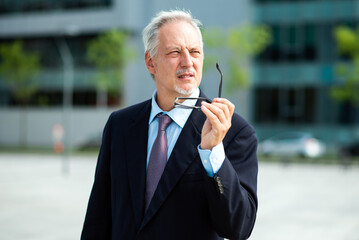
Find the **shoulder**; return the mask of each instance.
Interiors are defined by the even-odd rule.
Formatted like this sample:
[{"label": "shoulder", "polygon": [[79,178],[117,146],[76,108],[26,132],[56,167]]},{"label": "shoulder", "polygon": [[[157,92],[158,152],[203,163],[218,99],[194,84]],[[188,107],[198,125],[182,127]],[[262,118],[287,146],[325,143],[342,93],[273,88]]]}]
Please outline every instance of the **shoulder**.
[{"label": "shoulder", "polygon": [[256,141],[256,134],[255,130],[251,124],[237,113],[234,113],[232,119],[232,125],[226,136],[225,141],[229,142],[236,138],[252,139]]},{"label": "shoulder", "polygon": [[122,109],[112,112],[109,117],[107,121],[104,129],[104,133],[106,136],[110,136],[112,132],[122,133],[127,132],[130,127],[136,122],[146,123],[145,122],[147,118],[148,120],[151,107],[151,99],[146,101],[142,102]]},{"label": "shoulder", "polygon": [[109,131],[114,130],[118,130],[122,129],[123,130],[127,128],[134,122],[139,121],[144,121],[149,118],[150,111],[151,107],[151,100],[146,100],[146,101],[127,107],[118,110],[111,113],[106,123],[105,128]]},{"label": "shoulder", "polygon": [[249,133],[247,134],[251,134],[255,133],[255,131],[252,125],[246,120],[238,114],[236,113],[234,113],[232,119],[232,126],[233,130],[238,131],[244,131]]},{"label": "shoulder", "polygon": [[141,116],[142,116],[148,112],[149,113],[151,105],[151,100],[146,100],[146,101],[127,107],[118,110],[111,113],[109,120],[113,121],[114,120],[118,121],[119,120],[124,121],[138,118]]}]

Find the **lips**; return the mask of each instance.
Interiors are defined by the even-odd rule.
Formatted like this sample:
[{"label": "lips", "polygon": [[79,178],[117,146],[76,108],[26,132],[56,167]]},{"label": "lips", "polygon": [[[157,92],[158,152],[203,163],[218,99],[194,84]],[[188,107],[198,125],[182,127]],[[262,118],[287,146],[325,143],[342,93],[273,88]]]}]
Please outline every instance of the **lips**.
[{"label": "lips", "polygon": [[176,76],[179,78],[189,78],[194,77],[194,74],[192,73],[183,73]]}]

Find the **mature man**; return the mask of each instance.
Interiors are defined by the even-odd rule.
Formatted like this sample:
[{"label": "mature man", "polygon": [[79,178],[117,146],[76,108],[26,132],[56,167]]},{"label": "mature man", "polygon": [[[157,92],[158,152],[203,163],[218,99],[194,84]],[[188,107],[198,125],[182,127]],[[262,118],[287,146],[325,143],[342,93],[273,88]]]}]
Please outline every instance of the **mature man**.
[{"label": "mature man", "polygon": [[[184,108],[174,108],[174,101],[177,97],[206,98],[198,88],[202,79],[203,46],[200,28],[200,22],[184,11],[159,12],[143,31],[146,65],[156,84],[156,89],[151,100],[146,101],[112,113],[104,129],[103,140],[98,159],[94,183],[89,203],[81,239],[86,240],[114,239],[118,240],[145,239],[154,240],[227,239],[247,239],[251,232],[256,218],[257,204],[256,188],[257,182],[257,161],[256,154],[257,140],[253,128],[244,120],[234,112],[234,105],[225,98],[216,98],[209,102],[192,99],[181,99]],[[192,110],[193,103],[201,110]]]}]

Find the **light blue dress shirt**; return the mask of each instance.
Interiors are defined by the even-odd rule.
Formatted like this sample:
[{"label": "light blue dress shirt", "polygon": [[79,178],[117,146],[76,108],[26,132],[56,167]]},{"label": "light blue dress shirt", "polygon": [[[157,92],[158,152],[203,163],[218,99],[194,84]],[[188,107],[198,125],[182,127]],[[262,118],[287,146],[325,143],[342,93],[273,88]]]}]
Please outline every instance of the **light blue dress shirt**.
[{"label": "light blue dress shirt", "polygon": [[[148,148],[147,157],[147,166],[149,159],[151,150],[155,140],[157,136],[158,126],[158,121],[157,114],[161,113],[166,114],[171,117],[173,121],[166,130],[167,138],[168,149],[167,156],[167,160],[168,160],[180,134],[193,109],[175,108],[168,112],[162,110],[157,104],[155,99],[156,91],[155,91],[152,97],[150,119],[149,117],[148,143],[147,150]],[[217,173],[221,166],[224,160],[225,156],[223,145],[221,142],[220,144],[214,147],[212,151],[208,150],[202,150],[198,145],[198,149],[202,163],[209,177],[213,177]],[[199,89],[197,88],[190,97],[194,97],[195,98],[199,96]],[[187,100],[183,103],[190,105],[194,105],[196,102],[196,100]]]}]

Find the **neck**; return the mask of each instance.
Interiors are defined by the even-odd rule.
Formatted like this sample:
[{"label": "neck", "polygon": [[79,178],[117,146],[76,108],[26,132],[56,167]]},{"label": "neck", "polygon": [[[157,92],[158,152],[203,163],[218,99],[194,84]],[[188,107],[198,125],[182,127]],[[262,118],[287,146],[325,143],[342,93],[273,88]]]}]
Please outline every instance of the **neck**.
[{"label": "neck", "polygon": [[158,93],[157,93],[155,98],[156,100],[157,105],[164,111],[168,112],[174,108],[174,99],[176,98],[168,97],[162,97],[162,99],[159,95],[158,97]]},{"label": "neck", "polygon": [[[174,102],[177,97],[189,97],[193,94],[192,93],[187,95],[178,93],[170,95],[168,94],[163,94],[163,92],[161,93],[157,88],[157,92],[155,98],[156,102],[161,109],[165,111],[169,111],[173,109],[174,107]],[[179,101],[181,102],[185,101],[183,100]]]}]

